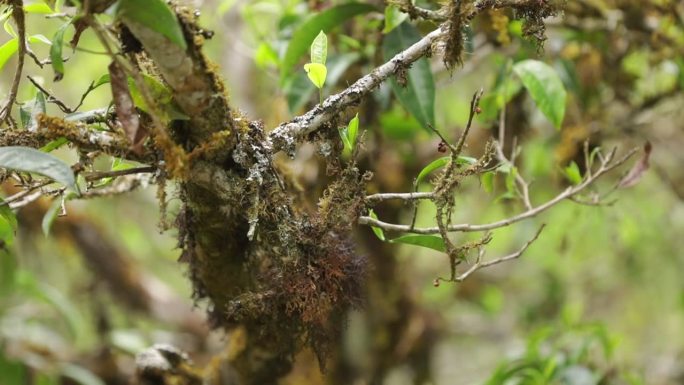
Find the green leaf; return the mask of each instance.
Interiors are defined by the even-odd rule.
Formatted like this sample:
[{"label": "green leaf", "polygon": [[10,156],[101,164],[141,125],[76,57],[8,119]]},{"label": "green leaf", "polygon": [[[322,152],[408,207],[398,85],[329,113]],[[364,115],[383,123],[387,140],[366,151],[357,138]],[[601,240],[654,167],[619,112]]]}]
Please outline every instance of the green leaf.
[{"label": "green leaf", "polygon": [[64,66],[62,54],[63,50],[63,44],[64,34],[71,22],[67,22],[58,29],[54,35],[52,40],[52,44],[50,48],[50,57],[52,66],[54,73],[54,81],[56,82],[62,79],[64,75]]},{"label": "green leaf", "polygon": [[20,117],[22,124],[25,129],[29,131],[33,131],[37,130],[37,122],[36,117],[40,114],[44,114],[46,111],[46,101],[45,96],[41,90],[37,90],[35,98],[29,102],[24,103],[20,108]]},{"label": "green leaf", "polygon": [[480,177],[480,181],[483,188],[487,193],[491,193],[493,192],[494,184],[494,177],[495,173],[491,171],[490,171],[483,173]]},{"label": "green leaf", "polygon": [[582,176],[578,165],[573,161],[564,169],[564,173],[566,177],[572,184],[576,185],[581,183],[582,181]]},{"label": "green leaf", "polygon": [[447,156],[436,159],[422,169],[416,178],[415,185],[419,185],[421,181],[431,173],[436,170],[448,164],[451,160],[451,156]]},{"label": "green leaf", "polygon": [[[377,237],[379,239],[382,241],[386,241],[386,237],[385,237],[383,229],[379,228],[380,227],[371,226],[372,230]],[[371,209],[369,212],[369,216],[374,219],[378,220],[378,218],[375,212]]]},{"label": "green leaf", "polygon": [[[435,126],[435,84],[428,59],[422,58],[411,65],[411,67],[407,72],[405,87],[400,86],[396,80],[392,78],[391,85],[395,95],[401,103],[421,124],[425,129],[430,125]],[[404,22],[389,33],[384,39],[382,48],[385,61],[389,61],[395,55],[410,46],[417,41],[421,39],[421,36],[415,27],[408,23]]]},{"label": "green leaf", "polygon": [[1,46],[0,47],[0,71],[10,58],[17,52],[18,48],[18,40],[15,38],[8,41]]},{"label": "green leaf", "polygon": [[270,45],[262,41],[259,45],[254,55],[254,60],[257,66],[262,69],[267,68],[270,64],[278,66],[279,60],[277,53],[274,48]]},{"label": "green leaf", "polygon": [[517,191],[516,187],[515,182],[517,175],[517,167],[511,166],[506,176],[505,183],[508,195],[512,196],[513,197],[517,196]]},{"label": "green leaf", "polygon": [[40,151],[45,152],[50,152],[58,148],[67,143],[69,143],[67,139],[63,137],[50,141],[48,144],[40,148]]},{"label": "green leaf", "polygon": [[61,208],[62,204],[62,197],[56,197],[52,202],[49,208],[43,217],[41,224],[41,228],[45,237],[49,236],[50,231],[52,224],[57,217]]},{"label": "green leaf", "polygon": [[355,116],[349,123],[346,130],[348,141],[351,147],[352,150],[356,144],[357,135],[358,135],[359,120],[358,113]]},{"label": "green leaf", "polygon": [[43,175],[63,184],[77,192],[77,187],[75,183],[75,177],[69,165],[57,158],[51,155],[32,148],[16,146],[0,147],[0,167],[18,171],[35,173]]},{"label": "green leaf", "polygon": [[68,363],[63,363],[60,365],[60,369],[62,376],[66,377],[74,381],[75,383],[83,385],[105,385],[105,382],[98,377],[89,370],[83,367]]},{"label": "green leaf", "polygon": [[310,47],[311,44],[320,31],[327,32],[352,17],[378,10],[373,6],[368,4],[356,3],[341,4],[330,8],[312,17],[300,25],[293,33],[282,61],[281,74],[281,80],[286,79],[289,75],[294,67]]},{"label": "green leaf", "polygon": [[314,63],[308,63],[303,66],[310,80],[317,88],[321,89],[325,82],[327,74],[327,69],[324,64]]},{"label": "green leaf", "polygon": [[41,34],[36,34],[28,37],[28,42],[33,44],[39,42],[43,43],[47,45],[52,45],[52,43],[48,38]]},{"label": "green leaf", "polygon": [[325,65],[327,57],[327,38],[326,34],[321,30],[314,40],[311,45],[310,51],[311,63],[315,63]]},{"label": "green leaf", "polygon": [[564,118],[567,94],[562,82],[555,70],[547,64],[540,61],[530,59],[519,62],[513,65],[513,70],[520,78],[525,88],[529,91],[532,98],[540,110],[554,125],[559,130]]},{"label": "green leaf", "polygon": [[144,1],[136,0],[119,0],[118,17],[122,19],[125,23],[137,23],[158,33],[168,38],[171,42],[185,50],[187,47],[183,33],[176,17],[172,10],[168,7],[165,1],[161,0],[148,0]]},{"label": "green leaf", "polygon": [[9,18],[8,20],[6,20],[3,26],[5,30],[8,34],[14,38],[18,38],[18,36],[11,23],[10,22]]},{"label": "green leaf", "polygon": [[47,4],[43,3],[35,3],[31,4],[25,5],[24,6],[23,8],[26,13],[43,14],[49,14],[54,12],[52,10]]},{"label": "green leaf", "polygon": [[407,19],[409,15],[400,11],[399,8],[393,5],[387,5],[385,9],[384,16],[385,16],[384,23],[384,27],[382,31],[383,34],[386,34],[390,32],[395,28],[402,23]]},{"label": "green leaf", "polygon": [[[156,101],[164,114],[167,120],[187,120],[190,118],[180,110],[173,99],[173,93],[161,82],[152,76],[143,73],[143,79],[147,87],[151,97]],[[129,89],[134,105],[145,112],[150,113],[149,108],[146,103],[133,78],[128,76],[127,80]],[[110,83],[111,79],[109,74],[104,74],[93,83],[92,88],[93,90],[104,84]]]},{"label": "green leaf", "polygon": [[446,251],[446,247],[444,241],[441,237],[433,235],[406,235],[391,240],[388,242],[395,243],[401,243],[415,245],[424,247],[432,249],[437,251],[444,252]]}]

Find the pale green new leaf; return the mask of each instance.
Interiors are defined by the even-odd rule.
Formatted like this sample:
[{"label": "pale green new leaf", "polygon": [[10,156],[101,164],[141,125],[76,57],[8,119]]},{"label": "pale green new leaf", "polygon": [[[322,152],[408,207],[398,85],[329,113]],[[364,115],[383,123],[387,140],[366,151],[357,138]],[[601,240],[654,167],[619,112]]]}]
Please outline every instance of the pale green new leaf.
[{"label": "pale green new leaf", "polygon": [[564,173],[566,177],[572,184],[576,185],[581,183],[582,181],[582,176],[579,167],[576,162],[572,161],[564,170]]},{"label": "pale green new leaf", "polygon": [[314,40],[311,45],[310,51],[311,63],[315,63],[325,65],[327,57],[327,38],[326,34],[321,30]]},{"label": "pale green new leaf", "polygon": [[565,113],[567,94],[561,79],[553,68],[544,62],[529,59],[514,64],[513,70],[520,78],[525,88],[529,91],[532,98],[541,112],[552,122],[557,129],[561,128]]},{"label": "pale green new leaf", "polygon": [[31,4],[25,5],[24,6],[23,8],[26,13],[41,14],[48,14],[53,13],[52,9],[46,4],[44,3],[35,3]]},{"label": "pale green new leaf", "polygon": [[18,48],[18,40],[15,38],[8,41],[1,46],[0,47],[0,71],[9,59],[17,52]]},{"label": "pale green new leaf", "polygon": [[306,70],[308,76],[311,81],[317,88],[321,89],[325,82],[327,74],[327,69],[325,65],[318,63],[308,63],[304,65],[305,72]]},{"label": "pale green new leaf", "polygon": [[351,148],[353,149],[356,144],[357,134],[358,136],[359,121],[358,112],[355,116],[349,123],[346,130],[347,137]]}]

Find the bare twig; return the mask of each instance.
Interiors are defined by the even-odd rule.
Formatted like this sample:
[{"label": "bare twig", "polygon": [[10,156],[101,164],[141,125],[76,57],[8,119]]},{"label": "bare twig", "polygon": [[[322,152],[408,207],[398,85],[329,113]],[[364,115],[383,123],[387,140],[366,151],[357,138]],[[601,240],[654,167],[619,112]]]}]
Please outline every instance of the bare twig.
[{"label": "bare twig", "polygon": [[[591,177],[587,176],[580,184],[569,187],[552,199],[536,207],[514,216],[490,223],[484,224],[463,224],[449,225],[446,229],[450,232],[470,232],[485,231],[508,226],[514,223],[530,218],[534,217],[561,202],[576,195],[592,184],[603,175],[621,165],[639,150],[635,148],[619,159],[615,160],[615,154],[616,150],[614,148],[603,160],[601,165]],[[359,224],[377,227],[387,231],[409,232],[419,234],[433,234],[440,233],[439,227],[413,228],[411,226],[387,223],[367,216],[363,216],[358,219]]]},{"label": "bare twig", "polygon": [[53,95],[46,89],[40,85],[37,81],[30,76],[26,76],[32,84],[47,96],[47,102],[53,103],[59,107],[61,111],[68,114],[76,112],[82,105],[85,99],[89,93],[95,89],[95,83],[91,82],[86,91],[82,95],[77,106],[73,108],[69,108],[66,104]]},{"label": "bare twig", "polygon": [[140,167],[120,170],[110,171],[101,171],[88,173],[84,175],[86,181],[88,182],[97,180],[105,178],[109,178],[127,175],[145,173],[152,173],[156,172],[159,168],[152,166],[145,167]]},{"label": "bare twig", "polygon": [[412,1],[408,0],[409,1],[404,1],[398,5],[399,10],[409,15],[411,19],[420,18],[437,22],[442,22],[447,20],[446,7],[439,10],[431,10],[415,6]]},{"label": "bare twig", "polygon": [[23,0],[11,0],[12,12],[12,16],[17,26],[18,40],[18,58],[15,73],[9,95],[5,105],[0,108],[0,124],[2,124],[9,116],[16,98],[19,84],[22,75],[26,51],[26,40],[25,17],[23,7]]},{"label": "bare twig", "polygon": [[479,248],[478,255],[476,262],[466,271],[454,279],[457,282],[462,282],[475,272],[481,269],[505,262],[518,258],[528,249],[530,245],[536,241],[543,230],[546,224],[542,224],[542,225],[531,239],[527,242],[517,251],[511,254],[492,260],[485,262],[481,262],[485,252],[484,248]]},{"label": "bare twig", "polygon": [[410,201],[426,199],[434,199],[434,192],[411,192],[409,193],[382,193],[374,194],[366,196],[365,201],[369,204],[373,204],[384,201],[389,200],[399,200]]}]

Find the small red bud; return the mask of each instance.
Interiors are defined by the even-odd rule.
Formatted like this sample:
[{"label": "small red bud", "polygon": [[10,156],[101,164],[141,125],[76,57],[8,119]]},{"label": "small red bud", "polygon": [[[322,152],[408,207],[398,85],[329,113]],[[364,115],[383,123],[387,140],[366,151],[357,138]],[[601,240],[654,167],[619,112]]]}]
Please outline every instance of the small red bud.
[{"label": "small red bud", "polygon": [[483,111],[482,110],[478,105],[475,109],[475,111],[478,115],[479,114]]},{"label": "small red bud", "polygon": [[439,143],[438,147],[438,151],[441,153],[443,153],[447,151],[447,147],[446,143],[442,141],[442,142]]}]

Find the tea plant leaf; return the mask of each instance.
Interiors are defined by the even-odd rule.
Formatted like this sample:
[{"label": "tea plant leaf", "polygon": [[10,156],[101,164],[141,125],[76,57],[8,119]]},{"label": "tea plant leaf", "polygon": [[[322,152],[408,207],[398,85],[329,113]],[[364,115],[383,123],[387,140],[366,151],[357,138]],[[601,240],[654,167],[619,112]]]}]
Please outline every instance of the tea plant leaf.
[{"label": "tea plant leaf", "polygon": [[446,251],[446,247],[444,241],[440,236],[430,235],[406,235],[391,240],[388,242],[395,243],[401,243],[420,246],[432,249],[437,251],[444,252]]},{"label": "tea plant leaf", "polygon": [[61,183],[75,191],[77,190],[75,182],[75,177],[71,167],[59,159],[51,155],[32,148],[17,146],[10,146],[8,147],[0,147],[0,167],[17,171],[41,174]]},{"label": "tea plant leaf", "polygon": [[540,110],[554,125],[559,130],[564,118],[567,94],[561,79],[553,68],[544,62],[529,59],[519,62],[513,65],[513,70],[520,78],[525,88],[529,91],[532,98]]},{"label": "tea plant leaf", "polygon": [[170,41],[183,49],[187,48],[184,36],[177,19],[175,15],[165,2],[161,0],[148,0],[144,1],[134,0],[119,0],[118,16],[126,23],[134,22],[146,27],[168,38]]},{"label": "tea plant leaf", "polygon": [[[430,125],[435,126],[435,84],[428,60],[423,57],[411,65],[402,81],[405,80],[405,86],[399,84],[395,78],[391,80],[392,90],[399,101],[421,124],[425,129]],[[402,23],[384,38],[382,49],[384,60],[389,61],[393,56],[407,48],[420,39],[421,36],[415,27],[408,23]]]}]

